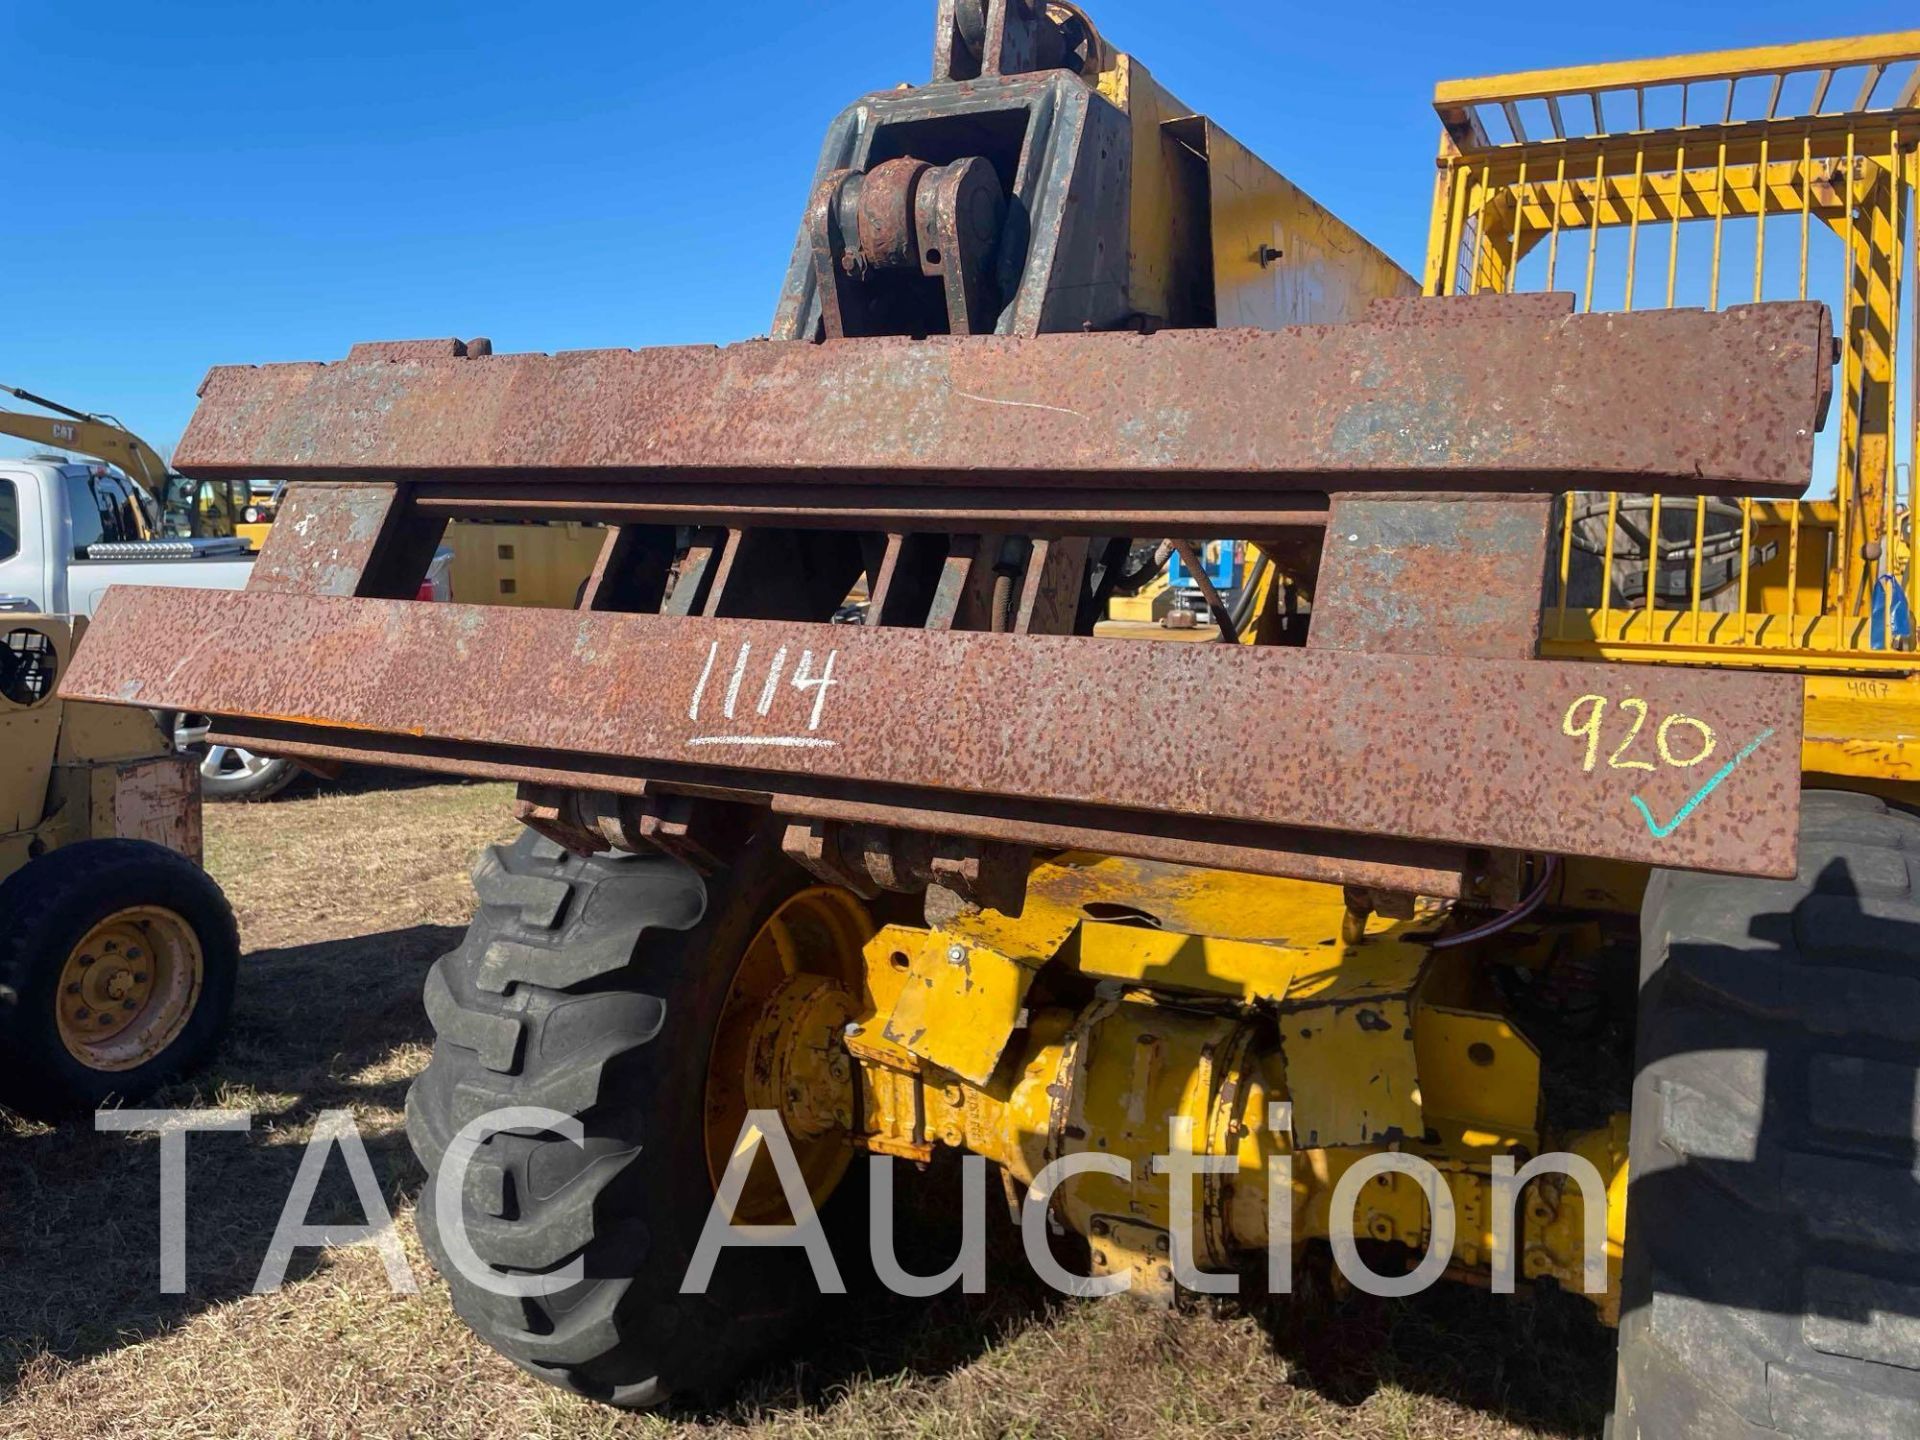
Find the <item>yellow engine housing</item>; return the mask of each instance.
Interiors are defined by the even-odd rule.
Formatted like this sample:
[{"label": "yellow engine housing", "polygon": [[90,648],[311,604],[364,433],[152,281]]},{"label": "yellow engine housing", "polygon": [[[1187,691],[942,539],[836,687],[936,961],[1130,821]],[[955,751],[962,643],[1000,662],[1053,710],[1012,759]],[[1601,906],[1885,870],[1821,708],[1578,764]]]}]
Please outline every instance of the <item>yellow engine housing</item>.
[{"label": "yellow engine housing", "polygon": [[[1270,1246],[1333,1238],[1341,1179],[1371,1157],[1392,1153],[1429,1164],[1451,1196],[1456,1224],[1448,1274],[1484,1283],[1492,1273],[1497,1239],[1495,1171],[1556,1151],[1591,1163],[1604,1186],[1606,1289],[1590,1296],[1608,1321],[1617,1318],[1626,1180],[1626,1116],[1581,1134],[1542,1134],[1540,1053],[1502,1012],[1470,947],[1438,951],[1425,942],[1441,912],[1424,903],[1409,920],[1356,915],[1338,887],[1075,853],[1034,864],[1022,914],[966,910],[933,927],[879,926],[862,947],[860,994],[830,1012],[857,1067],[853,1146],[922,1162],[944,1145],[994,1160],[1019,1187],[1034,1186],[1048,1166],[1075,1154],[1119,1157],[1125,1172],[1077,1174],[1050,1191],[1061,1219],[1092,1242],[1095,1275],[1127,1273],[1135,1293],[1171,1294],[1175,1245],[1203,1271],[1231,1271]],[[1525,1187],[1514,1232],[1517,1276],[1582,1290],[1588,1198],[1579,1186],[1549,1173]],[[1435,1225],[1427,1193],[1412,1174],[1362,1172],[1347,1189],[1353,1236],[1425,1253]],[[1179,1231],[1169,1176],[1170,1125],[1180,1125],[1196,1155],[1231,1158],[1230,1170],[1198,1176],[1189,1235]],[[835,1084],[825,1067],[786,1066],[782,1107],[807,1135],[845,1099],[807,1093],[805,1075]]]}]

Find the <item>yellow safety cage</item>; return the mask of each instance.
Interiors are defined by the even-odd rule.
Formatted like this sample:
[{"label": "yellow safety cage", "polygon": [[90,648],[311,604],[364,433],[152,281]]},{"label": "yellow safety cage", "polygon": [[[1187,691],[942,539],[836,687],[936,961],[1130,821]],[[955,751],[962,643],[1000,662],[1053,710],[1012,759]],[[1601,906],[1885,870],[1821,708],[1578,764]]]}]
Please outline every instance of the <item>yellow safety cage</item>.
[{"label": "yellow safety cage", "polygon": [[1424,288],[1431,295],[1566,289],[1584,311],[1816,298],[1831,304],[1842,362],[1833,415],[1817,454],[1833,493],[1799,501],[1686,502],[1618,495],[1567,495],[1557,521],[1557,574],[1542,627],[1546,653],[1637,661],[1804,669],[1809,676],[1808,769],[1894,783],[1913,777],[1906,736],[1920,733],[1920,694],[1907,600],[1920,596],[1920,556],[1912,542],[1915,395],[1902,392],[1903,347],[1919,350],[1909,239],[1920,125],[1920,32],[1515,74],[1439,85],[1434,100],[1443,128]]}]

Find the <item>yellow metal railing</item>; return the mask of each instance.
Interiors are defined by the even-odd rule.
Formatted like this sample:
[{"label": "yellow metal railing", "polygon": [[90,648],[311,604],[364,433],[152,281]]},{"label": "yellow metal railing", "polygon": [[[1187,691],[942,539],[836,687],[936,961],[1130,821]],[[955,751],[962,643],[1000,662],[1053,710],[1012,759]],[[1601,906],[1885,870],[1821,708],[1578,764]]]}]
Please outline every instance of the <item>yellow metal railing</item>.
[{"label": "yellow metal railing", "polygon": [[1796,502],[1708,502],[1614,495],[1567,495],[1560,509],[1557,578],[1544,628],[1550,650],[1616,658],[1828,669],[1914,669],[1920,664],[1889,624],[1875,641],[1875,606],[1920,593],[1920,553],[1911,543],[1915,404],[1900,383],[1906,348],[1919,348],[1910,239],[1920,121],[1920,32],[1518,75],[1440,85],[1434,101],[1444,128],[1424,287],[1430,295],[1570,289],[1582,311],[1816,298],[1831,305],[1842,354],[1833,415],[1815,457],[1832,476],[1832,497]]}]

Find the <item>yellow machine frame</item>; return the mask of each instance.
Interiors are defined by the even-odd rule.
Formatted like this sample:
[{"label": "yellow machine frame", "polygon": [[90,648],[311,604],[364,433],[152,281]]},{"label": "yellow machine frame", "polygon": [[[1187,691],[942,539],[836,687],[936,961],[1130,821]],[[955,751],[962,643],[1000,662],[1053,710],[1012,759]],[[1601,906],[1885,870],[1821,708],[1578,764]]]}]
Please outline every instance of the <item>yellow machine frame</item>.
[{"label": "yellow machine frame", "polygon": [[[1881,788],[1912,783],[1920,756],[1920,680],[1911,642],[1874,638],[1874,593],[1892,580],[1910,601],[1920,590],[1920,555],[1912,543],[1914,409],[1900,370],[1919,335],[1909,239],[1920,123],[1920,30],[1896,34],[1516,74],[1440,84],[1433,100],[1443,127],[1424,287],[1430,296],[1570,288],[1583,311],[1818,297],[1833,305],[1841,353],[1832,498],[1790,502],[1741,501],[1737,596],[1702,595],[1707,501],[1692,502],[1694,539],[1679,604],[1648,582],[1644,601],[1618,603],[1614,546],[1622,496],[1606,496],[1608,537],[1597,608],[1569,594],[1576,497],[1563,505],[1556,590],[1543,621],[1547,654],[1644,662],[1802,670],[1809,676],[1805,770]],[[1839,264],[1823,267],[1815,240],[1821,229],[1837,238]],[[1661,534],[1659,497],[1651,498],[1651,532]]]},{"label": "yellow machine frame", "polygon": [[[198,862],[201,854],[201,805],[194,763],[175,754],[167,736],[149,712],[63,700],[47,686],[15,698],[0,693],[0,881],[43,854],[90,838],[117,837],[151,840]],[[63,673],[85,629],[84,620],[38,615],[0,614],[0,643],[18,653],[41,652],[48,675]]]},{"label": "yellow machine frame", "polygon": [[[1119,1158],[1128,1173],[1076,1177],[1057,1196],[1069,1228],[1089,1237],[1095,1276],[1125,1275],[1136,1294],[1168,1296],[1185,1200],[1151,1162],[1170,1145],[1169,1122],[1185,1127],[1197,1154],[1235,1157],[1231,1172],[1198,1185],[1193,1258],[1203,1269],[1230,1270],[1245,1253],[1331,1238],[1338,1206],[1351,1206],[1356,1235],[1423,1253],[1435,1231],[1429,1196],[1406,1176],[1356,1170],[1384,1152],[1419,1157],[1441,1174],[1458,1219],[1449,1275],[1484,1284],[1506,1242],[1520,1278],[1581,1290],[1591,1233],[1607,1283],[1589,1295],[1604,1320],[1617,1319],[1627,1176],[1625,1115],[1576,1131],[1549,1132],[1543,1121],[1541,1056],[1485,980],[1475,945],[1441,952],[1424,943],[1440,913],[1431,907],[1377,915],[1337,887],[1083,853],[1036,862],[1019,915],[968,909],[925,927],[809,919],[828,891],[809,891],[767,926],[797,956],[756,1033],[768,1105],[802,1138],[831,1129],[832,1116],[862,1115],[858,1147],[923,1162],[942,1145],[988,1156],[1019,1186],[1070,1154]],[[1418,294],[1418,280],[1211,122],[1177,101],[1131,56],[1114,54],[1098,90],[1129,115],[1134,130],[1130,254],[1135,301],[1176,324],[1278,326],[1356,320],[1374,299]],[[1603,1194],[1547,1174],[1525,1185],[1504,1243],[1500,1165],[1545,1151],[1571,1152],[1590,1164]],[[739,1096],[725,1079],[710,1087],[709,1151],[718,1175],[736,1139]],[[1283,1164],[1292,1205],[1275,1208],[1266,1181]],[[849,1074],[830,1063],[841,1044],[855,1062]],[[828,1163],[802,1147],[808,1176]],[[1092,984],[1091,1004],[1059,995]]]}]

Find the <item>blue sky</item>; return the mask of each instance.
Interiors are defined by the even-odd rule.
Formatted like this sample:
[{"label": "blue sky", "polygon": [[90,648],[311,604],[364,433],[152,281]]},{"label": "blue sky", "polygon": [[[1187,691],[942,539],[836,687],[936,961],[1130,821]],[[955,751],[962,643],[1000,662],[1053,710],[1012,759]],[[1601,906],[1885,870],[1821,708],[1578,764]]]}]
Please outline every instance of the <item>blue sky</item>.
[{"label": "blue sky", "polygon": [[[491,0],[326,4],[0,0],[6,97],[0,139],[7,180],[0,380],[115,414],[164,450],[172,448],[210,364],[339,358],[355,340],[486,334],[504,351],[736,340],[766,327],[826,122],[859,92],[927,78],[934,0],[510,5]],[[1240,3],[1236,0],[1101,0],[1088,6],[1112,41],[1411,268],[1421,264],[1436,130],[1427,102],[1436,79],[1550,65],[1888,30],[1913,23],[1910,5],[1843,0],[1819,8],[1780,0],[1619,0],[1597,6]]]}]

